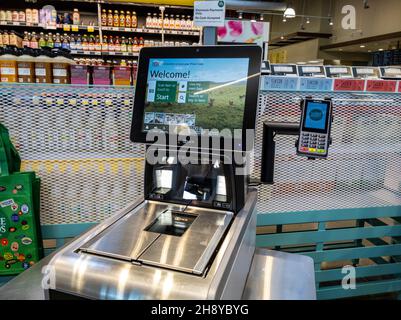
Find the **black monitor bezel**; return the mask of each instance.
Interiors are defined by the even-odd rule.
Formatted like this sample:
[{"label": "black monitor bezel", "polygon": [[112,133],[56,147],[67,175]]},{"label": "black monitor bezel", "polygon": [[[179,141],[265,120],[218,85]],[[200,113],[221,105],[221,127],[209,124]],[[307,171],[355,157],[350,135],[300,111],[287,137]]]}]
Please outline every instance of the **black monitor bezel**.
[{"label": "black monitor bezel", "polygon": [[[303,108],[302,123],[301,125],[302,131],[309,132],[319,133],[322,134],[327,134],[330,130],[330,126],[329,128],[330,123],[332,104],[333,103],[329,100],[322,100],[306,99],[304,102]],[[324,104],[327,106],[327,110],[325,122],[325,129],[321,129],[309,128],[305,127],[307,116],[308,105],[311,103],[315,103]]]},{"label": "black monitor bezel", "polygon": [[[173,48],[163,47],[150,47],[142,48],[139,54],[138,62],[137,79],[135,89],[135,97],[132,116],[132,122],[130,136],[131,141],[137,143],[152,144],[158,141],[146,141],[147,132],[142,131],[144,118],[147,79],[148,75],[149,60],[155,58],[163,59],[166,58],[203,58],[249,58],[249,62],[247,88],[245,100],[242,139],[241,141],[232,141],[236,144],[241,143],[243,148],[239,149],[231,148],[236,151],[246,151],[246,147],[245,138],[247,129],[255,129],[256,118],[258,99],[260,74],[262,55],[262,49],[258,46],[192,46],[188,47],[177,47]],[[166,138],[167,146],[174,145],[174,141],[167,133]],[[223,137],[220,137],[220,148],[224,149]],[[201,146],[201,136],[198,134],[198,146]],[[209,145],[212,146],[212,137],[208,137],[210,141]],[[252,75],[256,76],[250,77]]]}]

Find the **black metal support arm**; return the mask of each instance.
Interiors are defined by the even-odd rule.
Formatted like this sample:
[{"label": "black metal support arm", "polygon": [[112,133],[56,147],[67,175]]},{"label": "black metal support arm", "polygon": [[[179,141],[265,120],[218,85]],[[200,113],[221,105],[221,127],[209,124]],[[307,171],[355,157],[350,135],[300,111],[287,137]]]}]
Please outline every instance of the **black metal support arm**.
[{"label": "black metal support arm", "polygon": [[262,152],[261,175],[261,183],[268,184],[274,184],[274,172],[275,150],[275,144],[274,137],[277,135],[299,135],[300,125],[299,123],[270,122],[264,122],[263,129],[263,141]]}]

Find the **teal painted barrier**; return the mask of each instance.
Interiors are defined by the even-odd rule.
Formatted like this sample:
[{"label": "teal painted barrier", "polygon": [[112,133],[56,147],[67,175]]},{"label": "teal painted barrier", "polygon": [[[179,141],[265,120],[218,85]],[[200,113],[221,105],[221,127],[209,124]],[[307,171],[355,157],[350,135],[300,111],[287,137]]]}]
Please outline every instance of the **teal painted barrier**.
[{"label": "teal painted barrier", "polygon": [[[276,232],[267,234],[258,234],[256,242],[258,247],[266,247],[305,255],[313,258],[315,265],[315,274],[318,299],[334,299],[355,297],[396,292],[401,292],[401,225],[399,225],[401,214],[401,206],[389,206],[391,207],[371,208],[341,209],[322,211],[270,213],[258,215],[258,227],[276,227]],[[340,267],[332,269],[322,268],[324,263],[348,261],[355,267],[356,285],[355,289],[345,289],[340,285],[345,275]],[[283,232],[283,226],[313,223],[318,225],[317,230]],[[327,222],[353,222],[356,227],[349,227],[330,229],[325,228]],[[372,265],[359,265],[361,259],[368,259]]]}]

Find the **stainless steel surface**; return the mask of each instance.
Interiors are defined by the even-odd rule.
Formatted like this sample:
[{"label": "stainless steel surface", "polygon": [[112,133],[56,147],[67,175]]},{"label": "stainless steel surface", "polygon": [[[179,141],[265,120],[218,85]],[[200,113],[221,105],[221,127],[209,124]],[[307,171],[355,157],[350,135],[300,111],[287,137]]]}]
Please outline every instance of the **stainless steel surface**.
[{"label": "stainless steel surface", "polygon": [[316,300],[316,295],[314,265],[313,261],[310,257],[263,249],[256,249],[253,259],[251,269],[249,273],[243,297],[244,300]]},{"label": "stainless steel surface", "polygon": [[[308,300],[312,300],[316,298],[314,275],[313,262],[310,258],[303,256],[262,249],[256,249],[247,281],[245,290],[243,294],[243,299],[270,300],[296,300],[301,299]],[[43,276],[41,272],[42,268],[48,264],[53,255],[50,255],[0,288],[0,300],[41,300],[45,299],[44,291],[41,285]]]},{"label": "stainless steel surface", "polygon": [[[252,189],[248,195],[246,204],[233,220],[218,249],[215,257],[209,262],[207,271],[203,277],[155,266],[134,264],[128,261],[113,259],[102,256],[76,252],[81,247],[91,239],[98,236],[101,232],[109,228],[114,222],[123,218],[134,206],[120,212],[114,220],[107,221],[91,232],[84,235],[62,250],[52,259],[51,264],[55,269],[56,291],[73,294],[94,299],[219,299],[224,297],[224,289],[228,280],[235,281],[233,270],[240,271],[242,275],[239,279],[239,283],[243,282],[241,288],[231,294],[231,298],[240,300],[245,283],[245,279],[251,264],[251,257],[245,263],[234,265],[242,259],[236,259],[244,244],[250,246],[245,252],[254,250],[249,241],[242,241],[245,235],[251,234],[254,240],[256,231],[249,222],[254,220],[256,213],[255,209],[257,192]],[[141,210],[141,204],[135,210]],[[169,254],[170,250],[166,250],[164,254]]]},{"label": "stainless steel surface", "polygon": [[138,259],[145,264],[153,265],[163,267],[167,267],[186,272],[191,272],[199,275],[203,274],[210,260],[231,220],[233,215],[231,212],[223,212],[215,210],[210,210],[192,207],[188,207],[185,211],[197,215],[195,220],[185,233],[180,237],[162,234],[157,239]]},{"label": "stainless steel surface", "polygon": [[[232,218],[232,213],[215,210],[204,209],[150,201],[146,201],[130,212],[79,248],[82,252],[101,255],[107,257],[114,258],[183,271],[200,275],[204,273],[211,257],[221,241],[222,237]],[[147,227],[161,214],[167,210],[184,211],[197,217],[182,236],[176,236],[147,231]]]}]

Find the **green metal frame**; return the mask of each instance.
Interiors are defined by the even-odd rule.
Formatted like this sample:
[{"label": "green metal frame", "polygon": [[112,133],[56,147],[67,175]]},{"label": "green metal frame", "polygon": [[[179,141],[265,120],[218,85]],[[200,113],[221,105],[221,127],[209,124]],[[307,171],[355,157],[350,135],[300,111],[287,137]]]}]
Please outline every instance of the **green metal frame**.
[{"label": "green metal frame", "polygon": [[[258,227],[276,226],[276,233],[264,234],[258,234],[256,242],[258,247],[267,247],[285,251],[294,252],[308,256],[314,259],[315,264],[317,295],[318,299],[334,299],[395,292],[401,292],[401,225],[397,225],[401,216],[401,206],[329,210],[325,211],[286,212],[263,214],[258,214]],[[321,268],[322,262],[334,262],[350,260],[355,267],[357,281],[355,289],[344,290],[340,284],[344,276],[341,268],[326,270]],[[314,231],[282,232],[282,225],[316,223],[319,227]],[[356,226],[346,228],[326,229],[326,223],[337,221],[354,221]],[[369,259],[373,264],[366,266],[358,266],[359,260],[363,258]],[[379,218],[389,218],[393,223],[387,224]],[[306,246],[296,249],[295,246],[304,245]],[[383,238],[390,239],[390,241],[384,241]],[[388,260],[382,258],[388,256]],[[340,243],[347,240],[347,243]],[[366,240],[364,245],[362,240]]]}]

